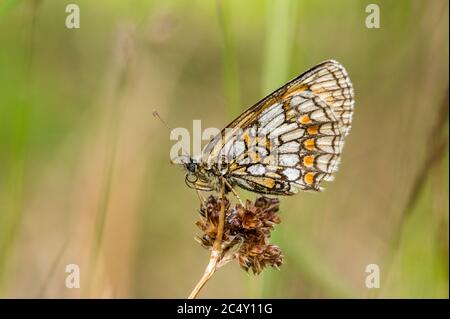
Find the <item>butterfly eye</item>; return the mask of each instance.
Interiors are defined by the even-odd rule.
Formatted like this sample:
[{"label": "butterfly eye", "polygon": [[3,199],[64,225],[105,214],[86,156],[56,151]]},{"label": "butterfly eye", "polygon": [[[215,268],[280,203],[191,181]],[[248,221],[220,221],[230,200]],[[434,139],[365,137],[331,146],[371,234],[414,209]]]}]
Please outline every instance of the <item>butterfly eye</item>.
[{"label": "butterfly eye", "polygon": [[192,163],[188,163],[187,166],[187,170],[192,173],[194,173],[197,171],[198,165],[196,163],[190,162]]}]

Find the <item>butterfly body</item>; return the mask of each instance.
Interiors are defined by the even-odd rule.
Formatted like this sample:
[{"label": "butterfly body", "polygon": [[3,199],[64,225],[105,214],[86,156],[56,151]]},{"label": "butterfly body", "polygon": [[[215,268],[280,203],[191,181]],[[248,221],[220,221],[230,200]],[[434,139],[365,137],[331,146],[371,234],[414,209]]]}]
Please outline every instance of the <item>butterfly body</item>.
[{"label": "butterfly body", "polygon": [[219,191],[221,186],[221,178],[225,179],[229,188],[237,186],[256,193],[278,195],[293,195],[299,190],[321,191],[320,182],[331,181],[339,163],[344,140],[350,129],[354,105],[352,85],[344,68],[337,61],[329,60],[316,66],[286,84],[251,107],[244,112],[206,145],[199,160],[188,158],[183,162],[186,169],[186,181],[189,186],[200,190]]}]

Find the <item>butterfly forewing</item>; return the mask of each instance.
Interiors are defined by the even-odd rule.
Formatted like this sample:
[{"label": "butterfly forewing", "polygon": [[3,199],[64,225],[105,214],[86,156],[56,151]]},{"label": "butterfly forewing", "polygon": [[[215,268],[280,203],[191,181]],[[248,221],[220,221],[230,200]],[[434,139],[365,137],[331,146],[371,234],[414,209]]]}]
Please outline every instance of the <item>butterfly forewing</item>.
[{"label": "butterfly forewing", "polygon": [[327,61],[306,72],[300,76],[301,86],[305,86],[316,95],[320,96],[331,108],[336,117],[345,137],[349,132],[353,113],[354,99],[353,87],[346,71],[342,65],[336,61]]},{"label": "butterfly forewing", "polygon": [[232,185],[236,185],[254,192],[281,195],[292,195],[298,190],[320,190],[319,184],[324,180],[331,180],[339,162],[344,138],[349,132],[354,105],[352,85],[344,68],[337,61],[326,61],[306,72],[277,90],[247,110],[231,123],[204,148],[203,157],[207,164],[216,168]]}]

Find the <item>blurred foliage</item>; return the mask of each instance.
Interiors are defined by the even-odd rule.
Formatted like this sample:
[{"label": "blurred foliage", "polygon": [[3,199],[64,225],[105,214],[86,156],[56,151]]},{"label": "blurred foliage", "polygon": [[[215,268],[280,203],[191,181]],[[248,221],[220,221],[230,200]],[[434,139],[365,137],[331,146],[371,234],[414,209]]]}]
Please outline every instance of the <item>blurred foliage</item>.
[{"label": "blurred foliage", "polygon": [[[221,269],[202,291],[201,297],[261,297],[314,298],[351,297],[448,298],[448,114],[441,108],[448,90],[448,2],[444,0],[380,0],[381,29],[366,29],[366,7],[371,1],[353,0],[275,0],[158,1],[80,0],[81,29],[66,29],[65,2],[54,0],[0,0],[0,295],[8,297],[186,297],[202,272],[208,255],[192,238],[196,233],[197,196],[184,185],[182,172],[168,162],[171,142],[167,130],[151,116],[155,108],[171,126],[192,129],[192,119],[202,119],[202,127],[223,127],[239,112],[310,67],[326,59],[338,59],[347,69],[355,87],[356,101],[353,128],[347,140],[339,173],[322,194],[304,193],[281,200],[282,222],[272,240],[283,248],[286,262],[280,271],[270,270],[258,277],[244,274],[234,263]],[[66,289],[64,266],[73,262],[81,266],[81,289]],[[381,268],[381,289],[365,288],[365,266],[375,263]],[[243,198],[256,196],[242,191]]]}]

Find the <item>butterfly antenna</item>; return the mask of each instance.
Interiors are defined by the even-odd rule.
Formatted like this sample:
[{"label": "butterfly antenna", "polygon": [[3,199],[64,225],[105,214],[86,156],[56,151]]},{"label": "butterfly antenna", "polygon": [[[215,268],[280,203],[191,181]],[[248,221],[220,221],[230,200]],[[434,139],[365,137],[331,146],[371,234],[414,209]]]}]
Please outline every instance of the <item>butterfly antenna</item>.
[{"label": "butterfly antenna", "polygon": [[171,131],[171,127],[164,121],[156,110],[154,110],[152,114],[153,114],[154,117],[159,119],[164,125],[165,126],[166,126],[169,131]]},{"label": "butterfly antenna", "polygon": [[[170,131],[172,131],[171,127],[165,122],[159,114],[158,111],[154,110],[152,114],[155,118],[159,119],[164,126]],[[189,153],[184,150],[184,148],[181,148],[182,153],[189,158],[190,158]]]}]

